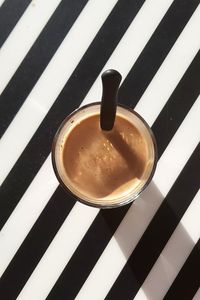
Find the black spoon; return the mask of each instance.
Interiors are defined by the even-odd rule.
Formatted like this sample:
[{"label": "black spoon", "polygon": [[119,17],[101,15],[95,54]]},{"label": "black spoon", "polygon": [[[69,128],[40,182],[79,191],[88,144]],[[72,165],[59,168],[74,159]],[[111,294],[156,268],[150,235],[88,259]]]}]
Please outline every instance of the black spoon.
[{"label": "black spoon", "polygon": [[111,69],[105,71],[102,75],[102,80],[103,90],[101,103],[100,120],[100,125],[102,130],[108,131],[112,130],[112,129],[114,125],[116,115],[117,101],[119,85],[121,81],[122,77],[120,73],[118,71]]}]

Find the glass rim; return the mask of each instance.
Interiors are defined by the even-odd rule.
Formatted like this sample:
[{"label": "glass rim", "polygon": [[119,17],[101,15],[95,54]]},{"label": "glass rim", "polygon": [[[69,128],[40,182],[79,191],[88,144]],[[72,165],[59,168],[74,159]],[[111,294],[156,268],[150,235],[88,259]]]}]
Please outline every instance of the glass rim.
[{"label": "glass rim", "polygon": [[86,200],[81,198],[71,191],[66,185],[63,181],[57,169],[55,156],[56,144],[60,133],[66,123],[75,115],[79,112],[92,106],[102,105],[101,104],[101,102],[93,102],[88,104],[81,106],[74,110],[68,115],[66,117],[61,123],[59,127],[54,136],[52,144],[51,153],[51,157],[53,169],[57,179],[62,188],[70,195],[77,200],[82,203],[91,207],[93,207],[101,209],[108,209],[120,207],[128,204],[134,202],[147,187],[151,181],[154,175],[156,169],[158,158],[158,153],[156,141],[154,134],[151,128],[141,115],[139,114],[133,109],[124,105],[118,103],[117,106],[127,110],[140,119],[147,129],[149,133],[152,140],[154,152],[154,159],[152,169],[148,178],[145,183],[141,188],[138,193],[131,197],[131,195],[130,194],[130,199],[116,203],[110,204],[106,204],[106,205],[98,203],[90,202]]}]

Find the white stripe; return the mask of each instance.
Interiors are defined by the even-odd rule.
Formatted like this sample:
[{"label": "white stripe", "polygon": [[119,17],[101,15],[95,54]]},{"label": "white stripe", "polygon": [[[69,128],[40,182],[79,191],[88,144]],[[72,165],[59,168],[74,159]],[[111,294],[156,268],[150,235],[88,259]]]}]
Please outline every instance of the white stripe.
[{"label": "white stripe", "polygon": [[[106,6],[100,0],[96,9],[90,1],[87,10],[85,9],[75,24],[70,32],[67,36],[42,75],[40,79],[33,89],[26,101],[5,133],[0,142],[0,156],[6,157],[1,166],[0,173],[0,182],[2,182],[5,178],[29,141],[42,120],[45,116],[79,61],[100,26],[102,19],[97,22],[95,13],[93,14],[94,9],[101,11],[105,18],[108,13],[105,9],[109,9],[108,4]],[[166,0],[164,4],[158,0],[148,0],[143,6],[132,23],[118,46],[112,55],[105,68],[114,67],[119,69],[124,76],[126,75],[137,58],[173,0]],[[93,102],[101,96],[101,81],[97,80],[92,88],[92,92],[87,95],[86,99]],[[77,36],[79,36],[79,32],[82,32],[81,42],[77,48]],[[66,59],[66,53],[72,54],[70,60]],[[104,5],[104,11],[101,9],[100,5]],[[130,44],[130,40],[134,40],[134,44]],[[150,15],[152,10],[154,18]],[[15,135],[15,141],[12,140]],[[12,151],[14,145],[15,151]],[[62,63],[66,61],[66,65]],[[26,128],[26,132],[22,129]]]},{"label": "white stripe", "polygon": [[[137,106],[136,111],[144,116],[143,117],[149,119],[149,125],[153,124],[155,117],[163,107],[166,101],[171,94],[194,57],[200,48],[200,28],[199,24],[200,18],[200,5],[196,10],[179,37],[156,74],[153,79],[152,83],[147,88],[140,100]],[[143,45],[146,41],[146,35],[150,36],[150,32],[148,32],[147,28],[152,30],[152,25],[148,19],[148,17],[154,15],[154,11],[160,10],[161,12],[163,2],[159,0],[155,7],[151,3],[146,3],[147,11],[142,11],[143,15],[143,19],[137,19],[138,15],[135,20],[135,23],[129,27],[130,32],[130,36],[129,36],[121,42],[103,69],[104,70],[111,68],[118,69],[122,75],[126,76],[129,70],[130,64],[133,65],[141,51],[142,51]],[[92,99],[96,102],[101,94],[101,81],[99,76],[84,100],[82,104],[86,104]],[[151,110],[149,110],[149,106],[145,104],[151,100]],[[167,8],[166,6],[162,12],[163,16]],[[128,59],[130,62],[128,66],[125,64]],[[157,19],[151,18],[154,20],[158,21],[158,16]],[[164,4],[170,5],[169,2]],[[121,64],[121,60],[123,60],[123,64]],[[163,86],[165,86],[164,92],[163,90]],[[158,6],[160,3],[160,9]],[[135,41],[132,43],[129,41]]]},{"label": "white stripe", "polygon": [[[42,176],[39,174],[47,174],[49,169],[49,173],[47,177],[50,182],[54,180],[54,176],[52,176],[51,164],[48,158],[46,162],[43,166],[21,200],[17,208],[10,217],[4,227],[0,236],[0,244],[2,244],[1,252],[2,262],[0,265],[1,274],[2,274],[16,252],[39,215],[39,213],[43,208],[46,204],[48,200],[46,197],[43,197],[43,193],[40,193],[40,189],[37,188],[37,184],[41,185],[42,180]],[[136,37],[138,30],[138,26],[140,27],[143,17],[143,22],[149,15],[149,4],[143,7],[138,15],[141,14],[141,17],[136,16],[136,23],[133,22],[131,26],[131,33],[129,30],[121,42],[123,46],[122,48],[119,46],[117,51],[118,55],[115,54],[111,57],[114,57],[113,62],[116,62],[116,56],[123,66],[125,66],[121,59],[124,55],[123,49],[127,47],[128,40],[132,40],[134,36]],[[33,199],[37,199],[40,204],[37,209],[36,214],[33,205],[36,205]],[[134,42],[140,44],[140,34]],[[6,155],[8,155],[8,142],[5,142],[6,148]],[[53,184],[53,190],[49,190],[48,195],[52,194],[55,188]],[[15,238],[13,239],[14,232],[20,232],[20,235],[15,235]],[[16,133],[12,130],[11,135],[16,137]],[[152,27],[149,22],[146,30]],[[21,218],[22,214],[24,216],[29,216],[29,218]],[[139,55],[138,50],[137,50],[135,56]],[[148,32],[148,38],[151,34],[151,32]],[[129,62],[129,68],[132,62],[127,61]],[[159,18],[164,14],[163,10],[162,13]],[[9,253],[5,250],[9,248]],[[155,0],[155,4],[159,4]],[[16,124],[16,128],[20,125]],[[83,23],[79,25],[82,27]],[[152,18],[148,19],[152,21]],[[156,21],[159,21],[158,17]],[[133,26],[133,23],[137,25]],[[15,148],[15,154],[16,152],[16,146]],[[38,189],[39,193],[36,193]],[[168,6],[170,3],[168,1]]]},{"label": "white stripe", "polygon": [[196,195],[171,237],[160,255],[137,294],[134,300],[138,300],[142,298],[145,292],[147,299],[152,299],[156,300],[163,299],[168,290],[191,252],[195,244],[200,237],[200,190]]},{"label": "white stripe", "polygon": [[62,0],[53,0],[49,1],[47,6],[45,1],[41,0],[37,0],[35,5],[31,0],[31,2],[18,22],[8,37],[3,45],[0,50],[0,62],[1,70],[3,70],[3,76],[0,76],[0,95],[2,92],[13,75],[38,36],[58,5]]},{"label": "white stripe", "polygon": [[[156,0],[145,1],[145,2],[142,8],[136,16],[134,20],[127,30],[125,35],[118,45],[110,58],[107,62],[102,71],[102,72],[107,69],[117,69],[121,74],[124,79],[130,70],[130,69],[134,64],[145,46],[170,6],[173,0],[162,1]],[[102,89],[101,80],[99,75],[94,84],[88,93],[84,100],[82,104],[86,104],[92,100],[95,101],[100,100]],[[154,16],[152,19],[152,15]]]},{"label": "white stripe", "polygon": [[35,270],[26,284],[25,287],[19,295],[17,299],[32,299],[36,300],[39,299],[41,300],[46,298],[49,292],[59,276],[63,269],[63,267],[69,260],[71,256],[75,250],[78,244],[93,221],[97,214],[99,210],[94,208],[90,208],[86,206],[79,203],[76,203],[72,210],[65,221],[39,263]]},{"label": "white stripe", "polygon": [[[58,185],[58,183],[55,177],[51,162],[50,156],[49,156],[37,174],[10,217],[0,232],[0,278],[3,273],[28,233],[33,225],[48,202],[51,196],[54,192]],[[44,184],[48,182],[48,185]]]},{"label": "white stripe", "polygon": [[[176,179],[176,175],[173,171],[174,165],[179,174],[183,166],[183,161],[186,162],[189,156],[198,143],[200,139],[200,126],[198,126],[200,113],[200,96],[199,96],[187,115],[184,120],[184,121],[179,129],[176,134],[171,141],[169,145],[161,157],[165,157],[167,151],[168,159],[160,159],[159,164],[162,168],[157,169],[156,183],[160,190],[166,195],[168,191],[168,185],[172,185]],[[174,151],[174,143],[178,144],[177,152]],[[163,175],[163,171],[161,170],[165,170],[166,174],[168,174],[167,179]],[[189,139],[189,143],[184,140],[185,135]]]},{"label": "white stripe", "polygon": [[200,298],[200,287],[193,298],[193,300],[199,300]]},{"label": "white stripe", "polygon": [[[76,298],[81,300],[88,299],[104,299],[124,266],[128,258],[136,246],[160,205],[168,192],[185,164],[198,143],[200,138],[200,129],[198,125],[199,121],[200,96],[197,101],[193,106],[184,121],[160,159],[152,182],[148,188],[131,207],[125,217],[122,221],[115,234],[102,254]],[[188,138],[192,143],[184,143]]]},{"label": "white stripe", "polygon": [[6,0],[0,0],[0,8],[2,5],[5,1]]},{"label": "white stripe", "polygon": [[[144,118],[148,117],[149,124],[152,125],[158,112],[162,109],[165,103],[166,99],[168,99],[175,88],[179,81],[181,76],[182,76],[200,48],[200,28],[199,24],[200,20],[200,4],[196,10],[187,24],[163,63],[154,77],[151,86],[148,87],[140,100],[139,104],[137,106],[137,112],[142,114]],[[151,110],[149,110],[149,106],[145,104],[151,100]],[[163,86],[165,88],[163,91]]]},{"label": "white stripe", "polygon": [[[34,223],[45,206],[56,188],[58,184],[53,173],[52,169],[50,156],[49,156],[34,179],[12,214],[4,226],[0,234],[0,258],[1,256],[0,265],[0,274],[4,274],[3,273],[14,255],[21,244]],[[100,11],[100,4],[104,6],[101,1],[95,0],[97,1],[90,1],[88,6],[83,10],[83,16],[80,15],[78,22],[78,27],[76,27],[75,33],[74,37],[77,43],[77,30],[80,31],[80,29],[85,27],[85,31],[87,32],[87,24],[93,23],[94,20],[89,18],[93,11]],[[106,5],[106,10],[104,7],[101,11],[104,19],[114,5],[114,1],[110,1],[110,5]],[[95,34],[93,31],[89,33],[91,34]],[[50,182],[47,187],[46,182]],[[62,65],[63,60],[59,61]],[[85,44],[84,43],[83,39],[81,44]],[[91,35],[87,38],[92,38]],[[24,135],[26,130],[23,130]],[[100,18],[102,23],[104,21]],[[20,233],[16,235],[15,232]],[[49,90],[51,89],[49,85]],[[8,147],[7,150],[6,153],[8,152]],[[27,128],[27,126],[23,128]],[[97,29],[98,28],[94,26]],[[70,44],[70,38],[69,41]]]},{"label": "white stripe", "polygon": [[[73,71],[79,61],[97,32],[117,1],[118,0],[109,0],[106,5],[101,1],[93,0],[88,2],[75,23],[64,40],[34,88],[31,92],[26,101],[0,141],[0,154],[6,153],[6,162],[3,160],[0,172],[0,182],[2,182],[22,152],[26,145],[48,111]],[[80,34],[81,31],[81,42],[77,47],[77,38]],[[98,18],[96,16],[93,11],[99,11]],[[13,145],[13,136],[15,136],[16,145]],[[12,141],[12,146],[16,149],[13,152],[10,147]]]},{"label": "white stripe", "polygon": [[199,219],[200,213],[200,191],[198,191],[193,201],[189,207],[187,211],[183,217],[181,221],[181,223],[183,227],[186,231],[193,243],[197,243],[197,242],[200,237],[200,217]]}]

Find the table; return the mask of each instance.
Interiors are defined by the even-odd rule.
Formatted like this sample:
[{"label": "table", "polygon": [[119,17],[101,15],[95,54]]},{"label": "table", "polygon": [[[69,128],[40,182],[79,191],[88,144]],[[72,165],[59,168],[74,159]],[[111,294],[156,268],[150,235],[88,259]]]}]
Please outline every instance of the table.
[{"label": "table", "polygon": [[[200,67],[200,1],[194,0],[125,0],[88,0],[32,0],[0,0],[0,137],[0,226],[0,294],[2,300],[13,299],[118,299],[200,299],[200,217],[200,176],[200,128],[199,124],[200,108],[200,85],[199,81]],[[119,102],[136,110],[151,126],[158,144],[158,164],[153,180],[145,191],[133,204],[116,209],[102,210],[85,206],[66,194],[58,184],[52,169],[50,153],[53,136],[64,117],[81,105],[101,99],[101,73],[108,68],[117,69],[124,76],[119,92]]]}]

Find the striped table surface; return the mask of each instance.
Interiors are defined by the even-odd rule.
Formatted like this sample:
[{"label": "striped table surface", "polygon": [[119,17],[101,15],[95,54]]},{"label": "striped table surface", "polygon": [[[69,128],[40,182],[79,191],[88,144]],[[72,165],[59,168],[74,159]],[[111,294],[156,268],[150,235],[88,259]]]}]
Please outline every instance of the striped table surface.
[{"label": "striped table surface", "polygon": [[[142,299],[200,299],[200,143],[200,0],[48,0],[0,0],[0,193],[0,300],[80,299],[92,300],[105,299],[117,300]],[[98,100],[101,95],[101,73],[110,67],[119,70],[123,77],[119,93],[119,101],[140,113],[152,128],[158,144],[158,165],[151,184],[134,203],[117,209],[101,210],[85,206],[66,194],[58,184],[52,169],[50,154],[53,137],[60,123],[68,114],[81,105]]]}]

